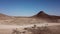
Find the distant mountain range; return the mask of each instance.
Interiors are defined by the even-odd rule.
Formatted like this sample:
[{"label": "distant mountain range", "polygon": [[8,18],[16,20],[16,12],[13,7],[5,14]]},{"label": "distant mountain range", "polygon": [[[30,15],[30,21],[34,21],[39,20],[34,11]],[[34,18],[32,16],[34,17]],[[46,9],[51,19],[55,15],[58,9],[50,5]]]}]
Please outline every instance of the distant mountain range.
[{"label": "distant mountain range", "polygon": [[40,11],[40,12],[35,15],[34,15],[30,17],[24,17],[20,16],[18,17],[17,15],[17,17],[5,15],[5,14],[0,13],[0,23],[3,24],[18,24],[16,25],[21,24],[27,24],[31,23],[29,24],[40,23],[60,23],[60,16],[49,15],[44,12],[45,11]]}]

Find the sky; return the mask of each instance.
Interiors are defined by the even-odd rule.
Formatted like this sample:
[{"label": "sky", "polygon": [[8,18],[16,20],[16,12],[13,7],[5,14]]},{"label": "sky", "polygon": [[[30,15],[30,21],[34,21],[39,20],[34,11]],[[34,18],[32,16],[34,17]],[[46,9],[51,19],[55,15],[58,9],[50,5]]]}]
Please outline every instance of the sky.
[{"label": "sky", "polygon": [[60,0],[0,0],[0,13],[1,13],[12,16],[32,16],[36,14],[41,11],[43,11],[48,14],[52,15],[56,15],[60,16]]}]

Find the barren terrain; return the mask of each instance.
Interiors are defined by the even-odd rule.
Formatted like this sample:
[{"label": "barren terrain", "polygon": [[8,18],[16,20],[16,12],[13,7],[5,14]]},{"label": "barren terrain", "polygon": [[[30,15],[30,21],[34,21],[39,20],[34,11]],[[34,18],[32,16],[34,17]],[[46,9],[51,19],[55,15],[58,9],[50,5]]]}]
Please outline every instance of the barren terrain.
[{"label": "barren terrain", "polygon": [[[13,30],[14,29],[19,28],[17,29],[22,31],[24,29],[22,28],[27,28],[28,26],[28,28],[33,26],[34,24],[29,24],[30,25],[0,25],[0,34],[12,34]],[[54,26],[59,26],[60,26],[60,23],[42,23],[40,24],[35,24],[36,25],[38,26],[36,27],[43,27],[41,26],[45,27],[43,26],[48,26],[52,29],[53,29],[53,30],[57,28],[57,27]],[[53,26],[56,28],[52,28],[49,26]],[[49,25],[47,25],[47,24],[48,24]]]},{"label": "barren terrain", "polygon": [[[13,30],[17,28],[20,32],[21,31],[25,28],[29,28],[34,26],[32,25],[37,25],[37,27],[43,27],[48,26],[49,28],[53,33],[53,34],[60,34],[59,31],[60,31],[59,27],[60,29],[60,16],[49,15],[42,11],[39,12],[39,13],[35,15],[30,17],[26,17],[16,16],[9,16],[4,14],[0,14],[0,34],[12,34]],[[57,33],[56,32],[57,30]]]},{"label": "barren terrain", "polygon": [[0,24],[4,24],[9,25],[7,24],[12,25],[20,25],[27,24],[31,24],[44,23],[60,23],[60,16],[49,15],[42,11],[41,10],[38,14],[28,17],[15,16],[9,16],[4,14],[0,14]]}]

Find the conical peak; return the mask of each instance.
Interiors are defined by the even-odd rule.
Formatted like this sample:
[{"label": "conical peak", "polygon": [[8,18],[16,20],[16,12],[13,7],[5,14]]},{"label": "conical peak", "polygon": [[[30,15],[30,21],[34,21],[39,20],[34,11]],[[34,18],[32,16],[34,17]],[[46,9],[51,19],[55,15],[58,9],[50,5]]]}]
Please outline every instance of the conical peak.
[{"label": "conical peak", "polygon": [[44,11],[40,11],[37,15],[46,14]]},{"label": "conical peak", "polygon": [[44,13],[44,11],[40,11],[39,13]]},{"label": "conical peak", "polygon": [[47,15],[44,11],[40,11],[40,12],[33,16],[36,17],[48,17],[48,13]]}]

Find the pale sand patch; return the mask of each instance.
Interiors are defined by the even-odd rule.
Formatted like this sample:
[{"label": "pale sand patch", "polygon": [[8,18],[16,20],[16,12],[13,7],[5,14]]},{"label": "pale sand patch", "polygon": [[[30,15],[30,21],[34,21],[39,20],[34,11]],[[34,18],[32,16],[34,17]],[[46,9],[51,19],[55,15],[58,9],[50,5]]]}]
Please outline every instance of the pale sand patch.
[{"label": "pale sand patch", "polygon": [[0,34],[11,34],[12,32],[12,30],[10,29],[0,29]]},{"label": "pale sand patch", "polygon": [[[17,29],[21,30],[26,27],[30,27],[34,25],[35,24],[29,24],[27,25],[21,25],[23,26],[15,25],[0,25],[0,34],[11,34],[13,30],[14,29],[19,28]],[[40,27],[41,26],[51,26],[60,25],[60,23],[44,23],[40,24],[36,24],[36,25]],[[49,25],[46,25],[47,24]]]}]

